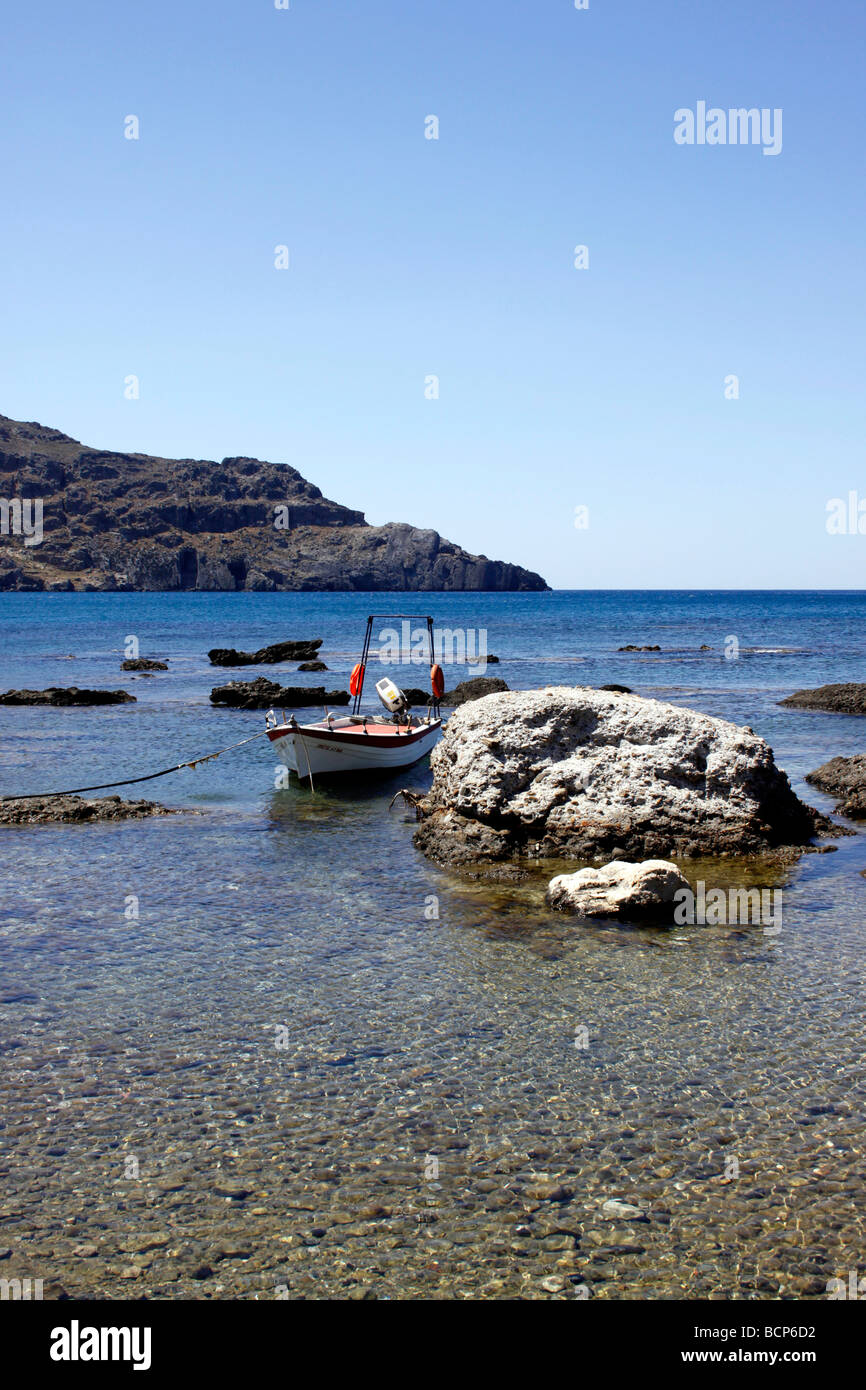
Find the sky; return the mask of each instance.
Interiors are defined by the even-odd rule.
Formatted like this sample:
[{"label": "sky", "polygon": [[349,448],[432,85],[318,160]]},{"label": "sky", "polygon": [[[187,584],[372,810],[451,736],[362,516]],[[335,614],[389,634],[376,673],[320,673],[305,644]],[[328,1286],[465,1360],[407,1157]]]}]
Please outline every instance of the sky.
[{"label": "sky", "polygon": [[[866,535],[828,533],[828,502],[866,499],[864,452],[864,90],[866,14],[861,0],[593,0],[579,11],[572,0],[296,0],[148,0],[147,4],[42,1],[6,9],[0,61],[0,304],[0,413],[53,426],[92,446],[196,459],[246,455],[291,463],[331,498],[364,511],[370,522],[402,521],[433,528],[470,551],[534,568],[556,588],[862,588]],[[706,107],[781,110],[779,153],[751,144],[677,143],[675,112]]]}]

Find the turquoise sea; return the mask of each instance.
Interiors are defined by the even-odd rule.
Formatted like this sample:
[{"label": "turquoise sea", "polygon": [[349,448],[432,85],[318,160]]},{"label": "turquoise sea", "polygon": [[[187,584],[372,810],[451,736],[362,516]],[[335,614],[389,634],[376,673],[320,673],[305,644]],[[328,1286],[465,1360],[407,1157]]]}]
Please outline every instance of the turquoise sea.
[{"label": "turquoise sea", "polygon": [[[609,925],[579,927],[543,908],[544,879],[508,888],[461,882],[415,852],[410,809],[389,803],[397,788],[429,785],[425,763],[390,780],[274,789],[275,762],[263,739],[209,764],[120,792],[199,813],[112,825],[0,829],[0,1252],[4,1276],[42,1278],[47,1289],[88,1297],[374,1297],[809,1298],[862,1264],[864,1246],[863,979],[866,846],[861,832],[771,878],[784,892],[784,930],[770,937],[757,926],[652,930]],[[864,751],[864,720],[779,708],[777,701],[797,688],[866,677],[866,593],[558,592],[537,594],[0,594],[0,687],[92,686],[129,689],[135,705],[78,709],[0,708],[0,794],[46,791],[134,777],[221,748],[262,728],[264,713],[217,710],[207,702],[211,687],[233,677],[346,688],[369,612],[429,611],[438,627],[482,632],[500,663],[487,669],[514,688],[614,682],[750,726],[767,739],[801,797],[829,812],[833,805],[801,780],[830,756]],[[220,671],[205,656],[214,645],[253,649],[287,638],[322,638],[327,674],[295,676],[293,665]],[[119,673],[128,637],[170,669],[149,678]],[[613,1197],[640,1207],[640,1220],[602,1208]],[[393,672],[405,685],[425,684],[424,666]],[[474,673],[472,667],[446,667],[448,686]],[[618,653],[627,644],[659,644],[659,653]],[[717,865],[691,866],[710,882]]]}]

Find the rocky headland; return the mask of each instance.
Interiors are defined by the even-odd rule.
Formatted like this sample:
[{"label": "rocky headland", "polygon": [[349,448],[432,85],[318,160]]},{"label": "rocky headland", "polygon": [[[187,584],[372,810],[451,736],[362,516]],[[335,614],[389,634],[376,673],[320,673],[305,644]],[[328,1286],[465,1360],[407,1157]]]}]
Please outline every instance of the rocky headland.
[{"label": "rocky headland", "polygon": [[431,530],[404,523],[369,526],[362,512],[330,500],[292,466],[244,457],[227,457],[218,462],[167,458],[90,448],[51,427],[0,417],[0,496],[9,502],[42,504],[41,539],[23,534],[23,522],[11,507],[0,531],[0,590],[304,590],[480,590],[545,590],[543,577],[519,566],[470,553]]}]

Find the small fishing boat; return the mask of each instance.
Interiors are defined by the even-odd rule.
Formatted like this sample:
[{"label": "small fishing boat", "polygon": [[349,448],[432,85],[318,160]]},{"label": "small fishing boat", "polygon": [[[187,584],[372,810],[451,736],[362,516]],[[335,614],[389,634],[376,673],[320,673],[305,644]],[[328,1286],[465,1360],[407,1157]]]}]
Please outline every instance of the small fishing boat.
[{"label": "small fishing boat", "polygon": [[[368,617],[361,658],[352,671],[349,692],[354,698],[352,713],[337,717],[326,710],[322,719],[302,724],[293,716],[286,718],[285,712],[267,711],[267,733],[270,744],[285,765],[299,777],[312,779],[317,774],[350,772],[390,771],[405,768],[417,762],[429,753],[441,735],[442,721],[439,712],[439,701],[444,691],[444,678],[441,666],[436,665],[432,616],[412,614],[374,615]],[[387,618],[422,618],[426,622],[429,646],[431,694],[424,717],[412,715],[406,695],[388,678],[378,681],[375,688],[386,713],[361,713],[361,707],[373,622]]]}]

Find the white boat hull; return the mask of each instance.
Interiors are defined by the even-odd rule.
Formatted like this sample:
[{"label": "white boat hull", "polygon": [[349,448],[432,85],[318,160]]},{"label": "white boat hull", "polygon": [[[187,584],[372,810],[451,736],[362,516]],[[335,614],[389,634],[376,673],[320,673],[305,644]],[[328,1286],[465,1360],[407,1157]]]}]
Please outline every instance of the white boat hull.
[{"label": "white boat hull", "polygon": [[325,723],[312,725],[281,725],[267,731],[271,746],[283,764],[302,779],[315,774],[358,771],[365,772],[396,770],[413,765],[429,753],[441,735],[441,722],[437,720],[415,727],[370,722],[367,732],[360,726],[341,720],[329,728]]}]

